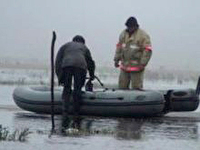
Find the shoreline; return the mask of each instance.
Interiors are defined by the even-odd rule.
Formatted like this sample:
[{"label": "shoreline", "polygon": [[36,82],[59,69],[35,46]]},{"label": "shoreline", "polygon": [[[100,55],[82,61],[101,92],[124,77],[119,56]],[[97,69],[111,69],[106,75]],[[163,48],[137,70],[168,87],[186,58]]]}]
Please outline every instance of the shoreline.
[{"label": "shoreline", "polygon": [[[50,64],[48,67],[45,63],[38,64],[38,62],[36,63],[5,63],[0,63],[0,76],[1,74],[0,84],[4,85],[4,84],[8,85],[25,84],[48,84],[50,79],[50,71],[51,73]],[[186,82],[192,81],[193,82],[197,82],[200,75],[200,72],[196,71],[172,70],[174,69],[169,70],[165,68],[150,69],[147,67],[145,71],[144,79],[153,82],[164,81],[168,82],[175,81],[179,84]],[[113,67],[107,66],[97,66],[96,71],[96,75],[103,81],[108,81],[108,84],[110,84],[109,82],[114,79],[117,80],[113,83],[117,84],[118,80],[118,77],[120,73],[119,69],[117,69],[112,66]],[[107,79],[110,78],[110,80]]]},{"label": "shoreline", "polygon": [[24,111],[26,111],[20,108],[15,104],[10,105],[12,104],[4,105],[5,104],[0,104],[0,111],[5,111],[3,110],[10,111],[21,111],[19,110]]}]

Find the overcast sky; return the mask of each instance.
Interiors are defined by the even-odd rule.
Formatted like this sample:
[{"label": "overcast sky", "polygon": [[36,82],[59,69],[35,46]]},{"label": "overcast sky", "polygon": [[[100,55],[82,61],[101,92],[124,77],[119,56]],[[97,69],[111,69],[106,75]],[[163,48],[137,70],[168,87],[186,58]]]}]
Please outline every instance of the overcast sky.
[{"label": "overcast sky", "polygon": [[115,48],[120,32],[125,28],[124,24],[128,17],[133,16],[137,18],[141,28],[145,30],[151,37],[153,48],[153,55],[148,66],[149,68],[153,67],[164,66],[174,68],[194,69],[199,70],[200,58],[200,8],[199,10],[200,0],[125,0],[16,0],[0,0],[0,16],[1,20],[0,25],[0,58],[37,58],[46,62],[49,60],[52,35],[52,31],[55,30],[57,34],[57,38],[55,50],[56,54],[60,46],[66,42],[70,41],[74,35],[79,34],[85,37],[87,45],[90,49],[93,57],[96,61],[98,67],[105,64],[113,66],[113,57],[115,52]]}]

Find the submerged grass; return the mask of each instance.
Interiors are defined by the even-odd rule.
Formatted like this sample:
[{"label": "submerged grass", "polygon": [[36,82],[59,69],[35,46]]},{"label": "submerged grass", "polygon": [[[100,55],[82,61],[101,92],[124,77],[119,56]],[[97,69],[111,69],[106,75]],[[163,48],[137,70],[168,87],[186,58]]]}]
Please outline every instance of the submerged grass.
[{"label": "submerged grass", "polygon": [[26,128],[22,130],[16,130],[12,132],[11,133],[7,127],[2,127],[4,126],[0,125],[0,141],[18,141],[23,142],[27,141],[28,135],[31,133],[28,128]]}]

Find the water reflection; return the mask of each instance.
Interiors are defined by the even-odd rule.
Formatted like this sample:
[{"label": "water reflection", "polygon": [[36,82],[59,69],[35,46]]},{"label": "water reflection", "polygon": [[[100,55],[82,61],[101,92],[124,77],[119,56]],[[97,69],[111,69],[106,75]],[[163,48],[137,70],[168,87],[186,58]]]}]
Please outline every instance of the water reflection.
[{"label": "water reflection", "polygon": [[195,120],[192,121],[186,118],[182,117],[166,117],[162,118],[158,118],[160,119],[155,118],[148,122],[145,122],[144,127],[143,125],[143,130],[145,133],[146,137],[151,138],[163,138],[172,139],[185,140],[196,139],[196,141],[199,137],[198,124],[199,119]]},{"label": "water reflection", "polygon": [[118,124],[116,130],[116,138],[120,139],[124,139],[128,140],[133,139],[137,140],[142,138],[142,126],[144,123],[144,121],[140,119],[120,119],[119,121],[118,119]]},{"label": "water reflection", "polygon": [[[161,118],[136,118],[138,119],[129,118],[101,119],[101,122],[97,119],[91,119],[85,118],[78,121],[74,119],[74,123],[78,122],[78,126],[81,132],[82,130],[86,131],[89,133],[102,134],[106,134],[114,137],[119,140],[143,140],[151,138],[157,139],[161,138],[170,139],[198,139],[198,126],[197,122],[192,121],[188,121],[184,119],[181,117],[172,118],[172,119],[165,117]],[[111,123],[112,121],[114,122],[115,120],[115,124]],[[81,125],[86,124],[85,127]]]},{"label": "water reflection", "polygon": [[[69,123],[71,127],[78,129],[80,133],[77,135],[84,136],[94,136],[98,135],[109,136],[114,138],[118,140],[137,140],[160,139],[165,139],[188,140],[192,139],[199,140],[199,134],[198,127],[199,119],[191,121],[184,117],[173,117],[147,118],[112,118],[90,117],[75,117],[71,116],[69,119]],[[16,113],[13,120],[14,122],[15,128],[23,127],[30,128],[30,130],[40,130],[45,132],[50,131],[51,127],[51,120],[50,116],[33,114],[34,113]],[[61,130],[60,129],[62,122],[61,116],[56,116],[55,118],[56,126],[57,130]]]}]

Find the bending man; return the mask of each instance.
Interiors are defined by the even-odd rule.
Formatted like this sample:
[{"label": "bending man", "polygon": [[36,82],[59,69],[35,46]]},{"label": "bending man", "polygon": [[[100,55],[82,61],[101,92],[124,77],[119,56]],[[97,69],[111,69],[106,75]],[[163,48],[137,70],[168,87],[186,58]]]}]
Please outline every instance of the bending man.
[{"label": "bending man", "polygon": [[92,80],[94,79],[95,63],[92,58],[91,55],[90,51],[85,44],[85,40],[82,36],[78,35],[74,37],[72,41],[65,44],[60,48],[57,54],[56,59],[56,73],[58,78],[59,84],[59,85],[63,85],[64,87],[62,95],[63,103],[63,117],[67,116],[69,112],[69,104],[72,91],[71,89],[72,83],[72,77],[74,80],[73,85],[73,101],[74,99],[73,106],[73,111],[74,115],[79,115],[80,110],[81,96],[81,90],[85,83],[86,76],[87,72],[88,69],[90,77]]}]

